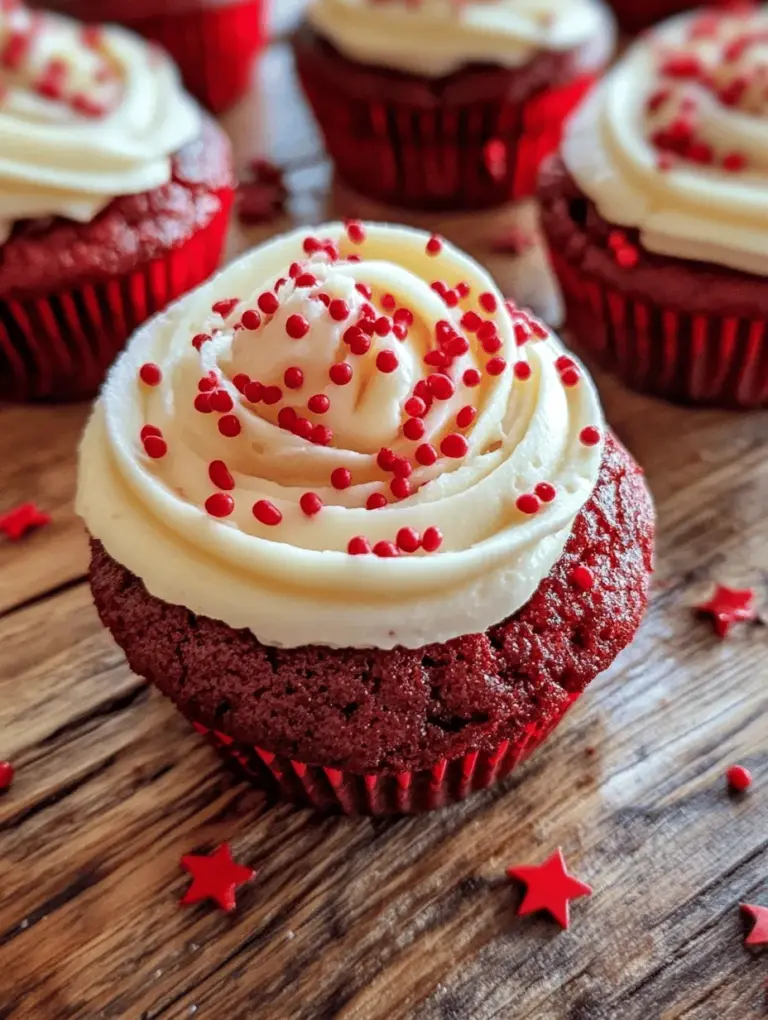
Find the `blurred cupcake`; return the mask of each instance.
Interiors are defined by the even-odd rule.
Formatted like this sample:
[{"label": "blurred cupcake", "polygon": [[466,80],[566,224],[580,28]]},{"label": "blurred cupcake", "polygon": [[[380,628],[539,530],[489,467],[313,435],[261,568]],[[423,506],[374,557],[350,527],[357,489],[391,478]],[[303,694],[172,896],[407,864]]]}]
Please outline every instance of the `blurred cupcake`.
[{"label": "blurred cupcake", "polygon": [[417,231],[357,223],[289,234],[251,253],[137,332],[111,373],[81,448],[78,507],[92,538],[91,584],[97,609],[136,672],[152,681],[196,727],[258,779],[271,779],[287,798],[350,811],[417,812],[456,800],[505,776],[553,730],[590,681],[631,641],[646,605],[653,541],[653,509],[640,470],[606,429],[592,382],[540,323],[507,304],[481,267],[439,239]]},{"label": "blurred cupcake", "polygon": [[748,14],[698,13],[677,18],[635,44],[569,123],[560,156],[543,170],[540,192],[543,224],[555,270],[561,282],[574,337],[584,349],[596,355],[633,387],[681,402],[749,407],[768,405],[768,286],[768,59],[768,13],[764,9]]},{"label": "blurred cupcake", "polygon": [[[608,0],[616,15],[621,29],[629,33],[637,33],[665,19],[701,6],[701,4],[691,0]],[[737,7],[738,0],[720,0],[719,5],[717,0],[709,0],[707,6]]]},{"label": "blurred cupcake", "polygon": [[300,79],[321,127],[328,150],[344,183],[365,197],[407,209],[462,210],[492,207],[533,193],[539,163],[559,144],[563,121],[586,92],[611,55],[614,38],[612,18],[600,0],[473,0],[460,4],[448,0],[311,0],[305,21],[293,40]]},{"label": "blurred cupcake", "polygon": [[229,143],[221,131],[179,87],[175,66],[137,37],[119,28],[95,29],[59,16],[30,11],[24,5],[3,5],[0,14],[0,399],[77,399],[95,394],[109,364],[134,328],[174,298],[204,280],[216,267],[221,256],[233,190]]},{"label": "blurred cupcake", "polygon": [[45,0],[37,5],[59,10],[83,21],[98,23],[111,22],[122,24],[163,46],[179,66],[186,89],[215,114],[225,110],[247,91],[254,57],[264,40],[266,0]]}]

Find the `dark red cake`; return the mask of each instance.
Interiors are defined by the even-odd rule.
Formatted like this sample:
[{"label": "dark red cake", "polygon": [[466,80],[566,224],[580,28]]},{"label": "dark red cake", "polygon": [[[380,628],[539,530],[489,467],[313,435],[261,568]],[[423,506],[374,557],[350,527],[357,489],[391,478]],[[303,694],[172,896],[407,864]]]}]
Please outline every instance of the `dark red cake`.
[{"label": "dark red cake", "polygon": [[578,517],[563,556],[529,602],[512,617],[487,632],[420,649],[369,650],[310,647],[283,650],[264,646],[252,635],[149,596],[142,582],[109,556],[98,541],[93,541],[90,579],[98,613],[128,657],[132,670],[152,681],[196,725],[257,777],[271,775],[285,796],[325,806],[375,813],[419,811],[446,803],[507,774],[547,736],[593,678],[631,641],[646,607],[653,552],[653,508],[641,471],[615,439],[608,437],[598,486]]}]

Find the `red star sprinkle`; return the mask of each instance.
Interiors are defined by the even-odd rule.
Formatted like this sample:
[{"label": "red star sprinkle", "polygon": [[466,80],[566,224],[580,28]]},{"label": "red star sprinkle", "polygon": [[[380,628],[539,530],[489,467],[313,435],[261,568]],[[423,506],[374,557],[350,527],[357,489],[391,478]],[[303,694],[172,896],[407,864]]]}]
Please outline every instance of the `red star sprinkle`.
[{"label": "red star sprinkle", "polygon": [[757,612],[754,606],[754,592],[750,589],[731,589],[726,586],[718,584],[713,596],[709,601],[696,606],[695,610],[698,614],[711,616],[716,634],[722,639],[726,638],[733,623],[753,621],[757,619]]},{"label": "red star sprinkle", "polygon": [[559,848],[540,866],[512,866],[507,869],[506,875],[525,884],[528,889],[518,912],[520,917],[542,910],[546,911],[566,930],[570,922],[569,907],[569,900],[592,895],[592,888],[568,873],[561,848]]},{"label": "red star sprinkle", "polygon": [[0,531],[4,532],[11,541],[19,541],[29,531],[47,525],[51,522],[51,517],[46,513],[39,510],[34,503],[26,503],[10,510],[0,517]]},{"label": "red star sprinkle", "polygon": [[754,925],[745,940],[745,946],[764,946],[768,945],[768,907],[741,903],[740,907],[743,913],[747,915],[754,921]]},{"label": "red star sprinkle", "polygon": [[192,875],[192,882],[180,902],[183,905],[190,905],[206,899],[212,899],[224,910],[230,912],[236,908],[235,890],[238,886],[248,882],[256,875],[254,869],[233,862],[229,845],[225,842],[210,856],[188,854],[181,857],[181,867]]}]

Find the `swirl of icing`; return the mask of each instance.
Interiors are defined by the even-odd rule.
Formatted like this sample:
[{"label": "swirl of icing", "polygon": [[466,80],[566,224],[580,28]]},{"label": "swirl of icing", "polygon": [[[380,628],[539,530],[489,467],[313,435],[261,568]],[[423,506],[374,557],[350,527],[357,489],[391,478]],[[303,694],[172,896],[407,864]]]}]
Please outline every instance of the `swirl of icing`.
[{"label": "swirl of icing", "polygon": [[313,0],[307,14],[310,24],[350,59],[415,74],[436,77],[447,75],[469,64],[488,63],[508,67],[520,67],[542,51],[564,52],[584,49],[583,70],[590,70],[606,62],[613,44],[612,22],[600,0],[565,0],[557,4],[549,0],[470,0],[459,4],[451,0]]},{"label": "swirl of icing", "polygon": [[113,368],[82,445],[78,508],[92,534],[157,597],[254,633],[265,644],[412,648],[486,629],[520,609],[560,557],[575,518],[596,485],[602,454],[602,416],[592,381],[540,324],[504,301],[482,268],[440,239],[404,228],[354,223],[325,225],[313,238],[296,231],[255,250],[137,332]]},{"label": "swirl of icing", "polygon": [[612,224],[639,229],[642,243],[647,250],[676,257],[706,261],[761,275],[768,275],[768,11],[764,8],[748,12],[700,12],[673,19],[636,43],[569,121],[562,149],[565,164],[583,192],[594,201],[601,215]]},{"label": "swirl of icing", "polygon": [[21,3],[7,2],[0,5],[0,244],[15,220],[61,216],[87,223],[117,195],[141,193],[169,182],[171,174],[170,155],[199,134],[201,121],[198,108],[181,88],[176,68],[164,55],[133,34],[114,26],[97,29],[58,15],[33,12]]}]

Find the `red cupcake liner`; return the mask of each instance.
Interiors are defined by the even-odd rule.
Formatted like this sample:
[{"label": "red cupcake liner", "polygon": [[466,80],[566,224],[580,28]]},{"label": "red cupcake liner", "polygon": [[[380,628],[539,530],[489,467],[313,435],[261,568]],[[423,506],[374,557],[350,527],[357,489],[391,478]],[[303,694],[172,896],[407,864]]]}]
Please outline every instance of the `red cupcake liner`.
[{"label": "red cupcake liner", "polygon": [[81,20],[98,22],[113,21],[123,24],[165,48],[179,66],[186,88],[214,113],[223,112],[248,90],[253,59],[265,40],[265,0],[232,0],[221,2],[206,0],[69,0],[47,0],[42,6],[55,8]]},{"label": "red cupcake liner", "polygon": [[768,324],[762,319],[691,312],[634,297],[586,273],[554,250],[550,250],[550,257],[562,288],[568,323],[578,344],[616,374],[631,388],[677,402],[749,409],[768,405]]},{"label": "red cupcake liner", "polygon": [[66,290],[24,299],[0,300],[0,399],[31,401],[87,399],[96,394],[112,361],[138,326],[176,298],[207,279],[218,266],[225,242],[231,198],[221,193],[219,210],[209,223],[182,245],[124,275]]},{"label": "red cupcake liner", "polygon": [[194,728],[206,737],[228,761],[232,761],[253,781],[274,791],[283,799],[319,810],[371,815],[418,814],[461,801],[473,792],[486,788],[506,777],[548,737],[580,694],[569,692],[560,706],[545,719],[527,725],[516,740],[505,740],[491,751],[471,751],[459,758],[441,760],[428,769],[395,773],[356,774],[332,768],[304,763],[252,746],[240,743],[225,734],[193,721]]},{"label": "red cupcake liner", "polygon": [[326,146],[342,181],[359,194],[385,203],[409,208],[458,210],[487,208],[534,195],[540,162],[559,148],[565,120],[595,81],[595,75],[584,75],[561,87],[536,92],[524,102],[511,101],[506,94],[462,105],[437,103],[429,107],[409,103],[403,98],[379,100],[330,87],[322,65],[297,50],[297,64],[302,84],[325,138]]}]

